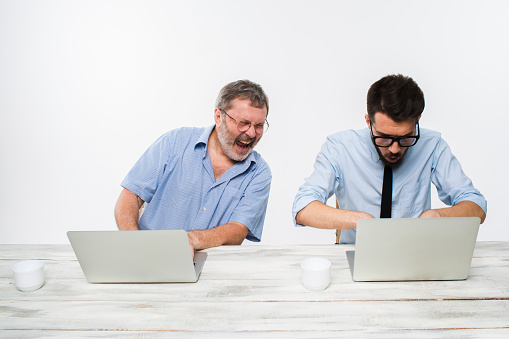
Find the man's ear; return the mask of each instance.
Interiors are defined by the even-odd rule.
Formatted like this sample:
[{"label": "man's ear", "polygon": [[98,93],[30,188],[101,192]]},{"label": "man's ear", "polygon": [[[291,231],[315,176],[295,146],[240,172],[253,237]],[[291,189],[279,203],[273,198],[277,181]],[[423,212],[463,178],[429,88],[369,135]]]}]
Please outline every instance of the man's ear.
[{"label": "man's ear", "polygon": [[370,119],[368,114],[365,114],[365,120],[368,128],[370,128]]},{"label": "man's ear", "polygon": [[214,113],[214,122],[215,120],[216,127],[220,125],[221,121],[221,110],[219,108],[215,108]]}]

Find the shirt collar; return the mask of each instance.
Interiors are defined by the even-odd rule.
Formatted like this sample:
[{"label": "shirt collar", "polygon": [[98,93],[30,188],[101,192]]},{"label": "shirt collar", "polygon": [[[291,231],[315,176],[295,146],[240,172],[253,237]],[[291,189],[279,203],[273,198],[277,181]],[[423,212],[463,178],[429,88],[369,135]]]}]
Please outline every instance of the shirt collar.
[{"label": "shirt collar", "polygon": [[[202,144],[205,146],[205,151],[207,148],[208,142],[210,135],[215,127],[215,124],[210,126],[206,127],[201,135],[198,139],[195,145],[195,148]],[[251,163],[256,163],[256,159],[254,155],[254,149],[249,155],[247,158],[242,161],[237,163],[238,164],[245,164],[249,165]]]},{"label": "shirt collar", "polygon": [[208,144],[208,142],[210,135],[215,127],[215,124],[205,128],[203,132],[198,139],[195,145],[195,149],[199,144],[204,144],[206,147]]},{"label": "shirt collar", "polygon": [[375,162],[379,162],[380,160],[380,158],[375,146],[371,138],[371,132],[369,128],[366,128],[365,130],[366,134],[365,138],[366,140],[367,146],[371,155],[371,159]]}]

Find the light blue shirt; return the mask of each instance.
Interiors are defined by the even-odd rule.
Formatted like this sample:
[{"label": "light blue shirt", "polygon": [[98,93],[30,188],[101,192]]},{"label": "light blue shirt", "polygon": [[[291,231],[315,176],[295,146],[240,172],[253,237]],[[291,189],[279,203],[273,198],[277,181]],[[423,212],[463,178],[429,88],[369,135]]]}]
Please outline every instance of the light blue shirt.
[{"label": "light blue shirt", "polygon": [[[359,130],[350,130],[336,133],[328,137],[316,159],[312,175],[305,179],[305,183],[300,187],[295,199],[292,212],[295,226],[303,226],[296,223],[295,218],[298,212],[313,201],[326,202],[334,193],[341,209],[366,212],[376,218],[380,216],[381,195],[383,180],[384,164],[381,160],[371,140],[369,128]],[[438,132],[420,128],[421,135],[416,145],[407,149],[400,165],[393,169],[392,218],[411,218],[418,217],[425,211],[431,209],[431,182],[436,186],[440,200],[450,206],[466,200],[474,202],[487,212],[487,203],[484,197],[473,185],[471,181],[464,173],[459,162],[451,152],[449,147]],[[356,229],[344,229],[341,233],[340,243],[355,243]]]},{"label": "light blue shirt", "polygon": [[122,183],[122,186],[137,195],[147,203],[139,223],[139,228],[143,230],[206,230],[232,221],[241,223],[249,229],[247,240],[260,241],[262,233],[272,176],[269,166],[255,150],[244,161],[236,163],[216,181],[207,148],[208,140],[214,126],[205,128],[180,128],[166,133],[151,145],[130,171]]}]

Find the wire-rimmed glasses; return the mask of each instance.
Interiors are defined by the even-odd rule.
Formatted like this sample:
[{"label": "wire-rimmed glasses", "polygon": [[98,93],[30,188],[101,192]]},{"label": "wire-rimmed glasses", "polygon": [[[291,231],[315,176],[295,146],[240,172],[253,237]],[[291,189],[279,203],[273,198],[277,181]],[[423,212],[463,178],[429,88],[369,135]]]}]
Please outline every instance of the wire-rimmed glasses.
[{"label": "wire-rimmed glasses", "polygon": [[256,124],[252,122],[246,121],[239,121],[230,116],[227,112],[222,109],[219,110],[221,111],[234,121],[236,122],[238,130],[241,132],[245,132],[249,130],[251,127],[251,125],[253,125],[256,133],[258,134],[262,134],[266,132],[269,128],[269,124],[267,120],[266,119],[264,123]]}]

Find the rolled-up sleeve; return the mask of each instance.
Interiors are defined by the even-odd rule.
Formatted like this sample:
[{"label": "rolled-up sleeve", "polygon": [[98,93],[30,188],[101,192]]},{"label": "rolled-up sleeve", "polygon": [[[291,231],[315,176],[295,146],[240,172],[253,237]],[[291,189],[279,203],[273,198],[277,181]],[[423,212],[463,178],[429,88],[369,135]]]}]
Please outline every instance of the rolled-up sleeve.
[{"label": "rolled-up sleeve", "polygon": [[313,201],[318,201],[325,203],[334,194],[336,187],[336,179],[340,174],[339,164],[334,160],[338,157],[336,149],[330,136],[322,147],[320,152],[317,156],[314,165],[314,170],[310,177],[306,178],[304,184],[300,188],[295,198],[292,210],[293,220],[295,226],[304,226],[296,223],[296,216],[300,210],[301,210]]},{"label": "rolled-up sleeve", "polygon": [[229,220],[235,222],[243,223],[249,230],[247,239],[251,241],[260,242],[268,203],[272,175],[269,166],[265,163],[263,163],[262,167],[258,170],[249,184],[246,188],[237,206],[233,212]]},{"label": "rolled-up sleeve", "polygon": [[174,133],[168,132],[163,135],[154,142],[144,153],[128,173],[124,180],[122,181],[121,186],[127,189],[140,197],[144,201],[149,203],[154,195],[158,186],[158,184],[164,173],[165,168],[169,158],[170,150],[174,143]]},{"label": "rolled-up sleeve", "polygon": [[441,138],[434,152],[432,174],[431,178],[437,190],[440,200],[449,206],[453,206],[462,201],[470,201],[476,203],[487,214],[487,202],[483,195],[473,185],[472,181],[465,174],[462,169],[461,165],[457,159],[452,153],[447,143]]}]

